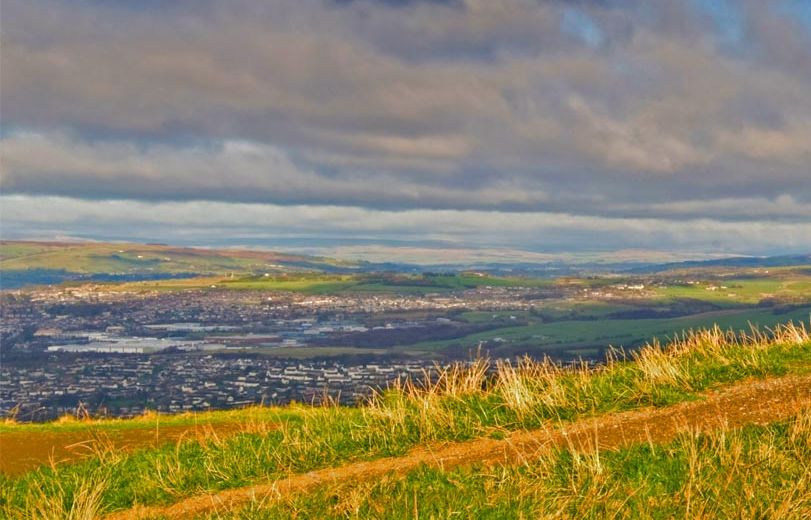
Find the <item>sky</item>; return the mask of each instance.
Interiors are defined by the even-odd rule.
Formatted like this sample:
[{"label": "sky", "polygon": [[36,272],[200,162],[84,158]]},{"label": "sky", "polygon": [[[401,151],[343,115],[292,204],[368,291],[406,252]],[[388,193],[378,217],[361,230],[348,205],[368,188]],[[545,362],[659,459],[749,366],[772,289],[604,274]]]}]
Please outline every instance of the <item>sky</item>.
[{"label": "sky", "polygon": [[1,237],[155,241],[210,246],[245,246],[397,257],[407,251],[485,250],[544,255],[649,250],[695,255],[811,252],[811,0],[367,0],[101,1],[4,0],[0,17],[0,230]]}]

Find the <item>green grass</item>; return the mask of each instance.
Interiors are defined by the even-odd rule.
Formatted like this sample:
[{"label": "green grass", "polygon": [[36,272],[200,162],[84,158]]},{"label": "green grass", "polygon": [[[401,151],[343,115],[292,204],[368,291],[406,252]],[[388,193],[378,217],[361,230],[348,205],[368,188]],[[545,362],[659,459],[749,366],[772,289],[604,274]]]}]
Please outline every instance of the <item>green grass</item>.
[{"label": "green grass", "polygon": [[299,274],[280,276],[254,276],[233,280],[223,280],[218,284],[222,289],[245,290],[263,290],[301,292],[308,294],[353,294],[376,293],[423,295],[433,293],[443,293],[479,287],[542,287],[554,283],[545,279],[510,277],[482,276],[461,273],[459,274],[418,274],[414,275],[394,274],[364,274],[342,275]]},{"label": "green grass", "polygon": [[666,307],[665,302],[655,301],[650,302],[650,306],[644,307],[611,301],[607,302],[595,300],[566,301],[562,300],[548,300],[540,303],[533,311],[521,310],[473,311],[461,312],[454,319],[471,323],[486,323],[496,320],[504,321],[514,316],[519,320],[525,320],[539,322],[554,320],[559,321],[571,320],[573,316],[580,318],[579,322],[587,321],[586,318],[595,320],[610,319],[612,314],[623,311],[638,311],[642,309],[655,310],[659,307]]},{"label": "green grass", "polygon": [[0,269],[9,271],[34,269],[63,270],[74,273],[183,273],[216,274],[301,271],[343,265],[338,261],[328,259],[267,252],[198,249],[158,245],[123,243],[75,243],[69,244],[3,241],[0,245]]},{"label": "green grass", "polygon": [[393,477],[326,487],[265,506],[255,503],[241,510],[208,518],[284,519],[289,518],[368,518],[391,519],[431,518],[656,518],[807,518],[811,508],[811,410],[790,420],[765,426],[753,426],[726,432],[718,431],[700,435],[686,433],[665,446],[637,445],[616,451],[581,453],[563,449],[521,465],[486,468],[478,467],[445,471],[423,467],[402,478]]},{"label": "green grass", "polygon": [[[771,309],[740,309],[705,313],[675,318],[574,320],[501,327],[455,339],[426,341],[404,346],[403,350],[414,351],[436,351],[457,343],[470,347],[499,338],[505,340],[505,344],[512,343],[531,346],[526,349],[535,354],[548,350],[566,347],[575,348],[583,346],[591,347],[601,345],[634,346],[650,337],[671,338],[680,331],[707,327],[716,324],[724,328],[739,330],[749,329],[749,324],[762,327],[769,327],[788,320],[800,321],[808,320],[811,310],[811,306],[792,310],[784,314],[775,314]],[[493,314],[526,318],[526,314],[505,312],[507,313],[481,313],[461,315],[473,322],[480,323],[492,318]]]},{"label": "green grass", "polygon": [[8,260],[21,258],[38,254],[48,250],[50,247],[34,243],[18,242],[5,242],[0,243],[0,258],[4,262]]},{"label": "green grass", "polygon": [[329,276],[315,275],[303,276],[299,275],[287,277],[253,277],[237,280],[223,280],[219,285],[222,289],[233,290],[260,290],[301,292],[313,294],[329,294],[339,292],[353,286],[358,283],[353,276]]},{"label": "green grass", "polygon": [[211,424],[241,423],[257,421],[265,422],[297,420],[298,414],[283,409],[266,407],[251,407],[239,409],[175,414],[160,413],[151,411],[143,415],[125,419],[120,418],[77,419],[72,416],[66,416],[57,420],[45,423],[19,423],[12,420],[0,421],[0,433],[29,432],[33,434],[44,432],[56,433],[63,432],[110,432],[120,430],[143,429]]},{"label": "green grass", "polygon": [[[811,277],[794,273],[789,273],[785,276],[763,276],[759,278],[719,278],[693,285],[682,286],[678,285],[671,285],[656,291],[659,296],[666,299],[685,298],[697,299],[711,302],[725,306],[739,306],[743,304],[755,304],[766,298],[802,298],[807,300],[811,283]],[[715,290],[709,289],[715,286]]]},{"label": "green grass", "polygon": [[439,380],[425,387],[411,385],[386,391],[361,408],[295,406],[288,408],[263,410],[261,419],[245,419],[244,433],[227,437],[190,439],[173,446],[123,453],[97,446],[97,456],[82,462],[38,469],[18,477],[0,479],[0,504],[8,517],[29,518],[34,504],[42,501],[42,495],[59,498],[64,508],[91,498],[97,510],[108,511],[140,504],[165,504],[196,493],[238,487],[263,479],[389,455],[401,455],[416,445],[439,440],[462,440],[587,416],[652,405],[657,407],[695,398],[697,392],[752,376],[761,377],[808,369],[811,364],[811,338],[802,328],[779,328],[774,339],[759,335],[741,340],[716,329],[692,335],[666,347],[652,345],[637,353],[633,362],[611,361],[603,370],[565,370],[547,362],[526,362],[516,366],[500,364],[496,375],[487,375],[487,361],[481,359],[470,368],[452,367],[442,373]]}]

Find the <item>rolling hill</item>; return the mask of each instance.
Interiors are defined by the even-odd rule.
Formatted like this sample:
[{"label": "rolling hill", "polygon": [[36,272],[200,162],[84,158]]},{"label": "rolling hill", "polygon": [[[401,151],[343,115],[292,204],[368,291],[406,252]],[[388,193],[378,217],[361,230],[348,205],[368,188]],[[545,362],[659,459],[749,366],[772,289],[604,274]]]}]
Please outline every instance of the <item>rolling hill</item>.
[{"label": "rolling hill", "polygon": [[177,247],[160,244],[108,243],[80,243],[1,241],[0,246],[0,269],[4,289],[32,284],[53,283],[75,280],[104,280],[117,281],[155,279],[213,275],[301,272],[351,272],[357,270],[358,264],[331,259],[264,251]]}]

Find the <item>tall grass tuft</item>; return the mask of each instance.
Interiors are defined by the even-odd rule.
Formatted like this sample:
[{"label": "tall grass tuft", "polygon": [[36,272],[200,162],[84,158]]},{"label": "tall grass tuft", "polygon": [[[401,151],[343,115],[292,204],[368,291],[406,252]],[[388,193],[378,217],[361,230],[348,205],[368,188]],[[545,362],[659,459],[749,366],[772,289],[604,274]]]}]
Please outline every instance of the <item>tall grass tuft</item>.
[{"label": "tall grass tuft", "polygon": [[[112,443],[105,436],[99,436],[83,446],[92,452],[99,463],[92,470],[79,474],[67,475],[63,478],[50,479],[40,487],[30,487],[24,492],[23,499],[25,507],[21,509],[5,508],[5,514],[14,519],[49,520],[91,520],[99,517],[104,508],[104,493],[109,489],[111,478],[111,471],[121,460],[122,454],[113,448]],[[52,471],[58,471],[52,461]]]},{"label": "tall grass tuft", "polygon": [[28,495],[26,510],[13,513],[15,518],[37,520],[92,520],[99,517],[102,507],[103,494],[106,488],[106,482],[103,478],[86,478],[77,483],[73,489],[68,490],[68,488],[58,483],[55,489],[35,491]]}]

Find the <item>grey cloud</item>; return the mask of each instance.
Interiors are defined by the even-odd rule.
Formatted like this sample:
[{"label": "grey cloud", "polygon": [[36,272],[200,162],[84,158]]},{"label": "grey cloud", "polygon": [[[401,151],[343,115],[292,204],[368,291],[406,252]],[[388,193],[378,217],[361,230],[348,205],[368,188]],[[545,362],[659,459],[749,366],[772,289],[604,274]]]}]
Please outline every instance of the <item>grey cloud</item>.
[{"label": "grey cloud", "polygon": [[[140,146],[127,142],[113,141],[87,143],[64,134],[43,134],[19,133],[8,136],[0,142],[3,159],[0,180],[0,188],[7,193],[53,193],[94,198],[114,197],[123,192],[135,198],[176,200],[189,198],[217,200],[267,201],[329,203],[335,200],[360,203],[376,199],[380,205],[423,204],[439,207],[451,205],[458,199],[469,198],[471,205],[536,204],[547,197],[542,191],[531,192],[505,182],[494,182],[477,189],[438,185],[427,182],[416,182],[386,174],[332,177],[298,166],[276,147],[248,141],[229,141],[213,146],[192,146],[176,147],[159,144]],[[448,145],[452,149],[457,144],[438,142],[433,153],[442,154]],[[389,146],[399,146],[396,141]]]},{"label": "grey cloud", "polygon": [[[592,251],[628,248],[689,249],[697,252],[730,253],[798,250],[811,247],[811,223],[720,222],[708,219],[696,219],[680,222],[647,218],[605,218],[556,213],[527,212],[516,214],[482,211],[432,210],[383,211],[354,207],[320,206],[289,206],[212,202],[179,202],[151,203],[135,201],[107,201],[102,203],[55,197],[18,196],[1,197],[6,236],[48,236],[69,235],[81,228],[80,236],[114,236],[120,239],[165,240],[220,245],[231,243],[243,244],[258,241],[308,238],[315,241],[351,236],[353,240],[397,240],[404,244],[442,243],[452,245],[502,247],[531,251],[582,250],[584,241]],[[173,222],[175,226],[167,227],[165,222]]]},{"label": "grey cloud", "polygon": [[[457,141],[472,159],[484,155],[497,166],[513,147],[532,151],[523,161],[537,163],[541,158],[575,168],[583,163],[643,171],[687,166],[705,154],[693,133],[698,129],[712,134],[717,119],[723,124],[724,104],[748,85],[747,70],[738,70],[710,48],[657,33],[658,25],[637,24],[633,37],[613,52],[601,53],[573,45],[559,29],[561,4],[539,4],[526,0],[504,2],[467,1],[463,8],[423,3],[396,11],[361,2],[330,10],[315,2],[275,2],[267,7],[244,3],[245,16],[216,7],[177,18],[99,8],[102,15],[46,3],[44,8],[12,6],[23,12],[40,31],[8,30],[3,54],[6,119],[20,126],[74,126],[91,130],[150,134],[160,137],[180,131],[224,138],[258,139],[321,157],[354,155],[356,160],[408,170],[420,158],[441,163],[428,169],[448,169],[447,157],[422,156],[419,143],[432,140]],[[428,46],[430,56],[442,56],[450,37],[476,49],[475,38],[499,46],[521,34],[539,46],[530,54],[503,54],[494,59],[436,59],[426,62],[410,62],[407,53],[388,54],[383,47],[399,39]],[[801,94],[787,97],[787,89],[801,93],[807,86],[788,77],[769,77],[770,90],[809,118],[808,98]],[[609,19],[629,16],[595,7],[610,32]],[[607,107],[618,112],[608,121],[592,115]],[[392,150],[388,143],[413,139],[415,144]],[[61,21],[59,27],[41,19],[44,12]],[[493,142],[492,127],[511,145]],[[662,6],[672,23],[672,1]],[[467,163],[456,156],[455,167],[463,169]],[[573,109],[570,96],[585,100]],[[100,15],[107,23],[95,24]]]},{"label": "grey cloud", "polygon": [[[811,220],[809,200],[802,198],[804,185],[783,192],[764,190],[755,196],[746,192],[730,193],[720,198],[697,192],[662,200],[646,196],[645,189],[673,186],[673,194],[686,190],[693,178],[668,180],[666,171],[657,171],[655,179],[638,178],[633,196],[623,195],[626,186],[603,187],[600,193],[590,192],[587,182],[594,182],[594,175],[584,174],[580,180],[570,175],[565,186],[558,186],[519,176],[491,176],[485,171],[478,180],[468,173],[468,182],[448,182],[447,172],[407,176],[383,172],[334,175],[316,170],[292,160],[284,151],[271,145],[248,141],[226,141],[222,143],[178,146],[162,144],[137,145],[126,141],[85,141],[63,133],[14,133],[1,140],[0,188],[5,193],[48,193],[94,199],[119,198],[123,192],[133,198],[148,200],[221,200],[294,204],[335,204],[373,207],[381,209],[414,207],[471,209],[488,208],[511,212],[532,210],[555,211],[617,217],[665,217],[678,220],[707,217],[723,220],[748,220],[755,217],[788,221]],[[457,143],[435,143],[437,155],[456,152]],[[356,165],[365,166],[362,159],[349,155],[344,161],[358,161]],[[758,153],[758,147],[746,148],[746,153]],[[612,153],[623,151],[617,142]],[[390,146],[395,147],[403,144],[395,140]],[[413,146],[415,141],[407,141],[404,146]]]},{"label": "grey cloud", "polygon": [[[811,36],[808,29],[774,8],[774,2],[734,1],[741,14],[743,42],[737,47],[720,43],[718,23],[692,3],[680,1],[539,2],[531,0],[381,3],[302,0],[172,3],[171,7],[93,2],[73,4],[42,0],[4,2],[0,77],[4,126],[2,137],[2,192],[104,199],[240,201],[395,209],[478,209],[638,219],[660,216],[670,221],[763,222],[801,223],[809,220],[811,148]],[[566,30],[562,19],[574,8],[602,34],[598,45]]]}]

